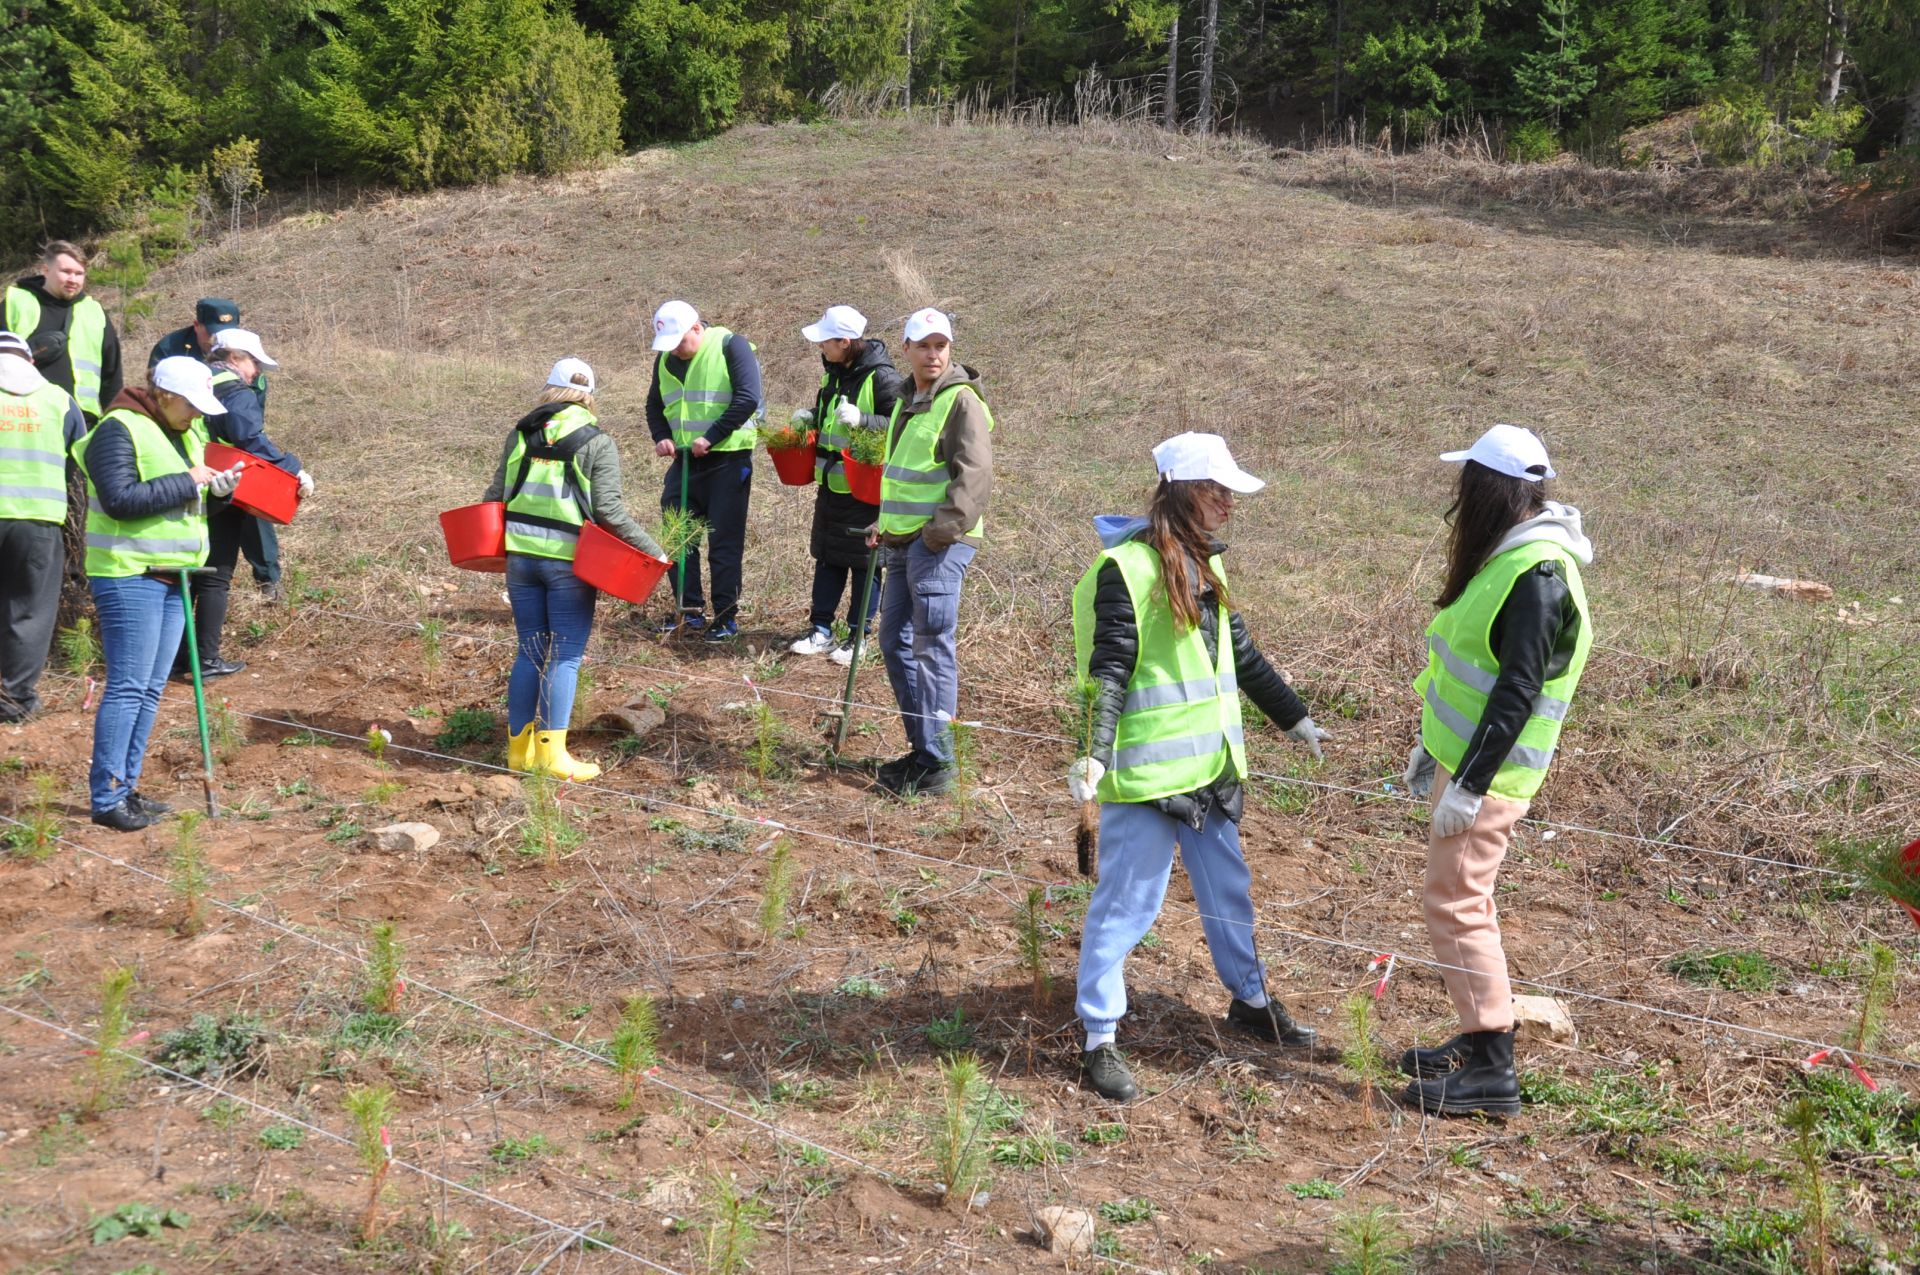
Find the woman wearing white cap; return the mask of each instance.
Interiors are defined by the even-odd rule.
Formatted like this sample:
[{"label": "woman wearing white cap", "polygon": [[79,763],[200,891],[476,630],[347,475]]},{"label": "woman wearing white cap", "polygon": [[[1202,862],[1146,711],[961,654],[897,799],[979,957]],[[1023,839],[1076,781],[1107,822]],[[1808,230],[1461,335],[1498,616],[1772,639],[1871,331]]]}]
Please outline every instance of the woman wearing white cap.
[{"label": "woman wearing white cap", "polygon": [[96,713],[89,783],[92,821],[118,831],[140,830],[169,809],[137,791],[144,756],[160,698],[181,639],[185,618],[181,600],[181,570],[200,567],[208,557],[208,534],[202,492],[225,497],[238,485],[239,468],[217,472],[205,466],[198,417],[222,413],[207,366],[186,356],[159,360],[151,372],[152,389],[125,388],[114,398],[97,426],[73,446],[73,457],[86,478],[88,497],[85,568],[98,617],[107,678]]},{"label": "woman wearing white cap", "polygon": [[1313,721],[1296,695],[1260,652],[1230,602],[1218,535],[1234,509],[1235,494],[1257,492],[1265,483],[1239,469],[1220,436],[1185,432],[1153,449],[1159,480],[1145,518],[1105,516],[1095,519],[1104,548],[1074,590],[1073,610],[1078,673],[1094,697],[1091,753],[1070,767],[1067,786],[1077,801],[1100,800],[1101,865],[1083,929],[1076,1010],[1087,1032],[1082,1067],[1089,1087],[1105,1098],[1128,1101],[1139,1091],[1113,1040],[1127,1007],[1123,961],[1152,926],[1164,901],[1176,846],[1190,877],[1216,972],[1231,995],[1227,1023],[1284,1046],[1309,1047],[1316,1036],[1267,995],[1264,968],[1256,956],[1250,871],[1241,851],[1238,829],[1247,770],[1239,696],[1244,693],[1290,737],[1310,747],[1317,759],[1327,735]]},{"label": "woman wearing white cap", "polygon": [[1449,517],[1452,529],[1445,582],[1427,633],[1428,663],[1414,685],[1424,698],[1420,734],[1405,778],[1414,796],[1434,795],[1423,905],[1430,936],[1463,1031],[1436,1049],[1408,1049],[1399,1065],[1415,1079],[1404,1096],[1414,1106],[1446,1114],[1519,1112],[1511,993],[1493,895],[1511,831],[1542,784],[1591,645],[1591,624],[1580,568],[1593,558],[1577,509],[1547,499],[1546,480],[1555,477],[1544,446],[1530,431],[1504,423],[1490,428],[1467,450],[1443,454],[1442,460],[1463,465]]},{"label": "woman wearing white cap", "polygon": [[798,655],[830,653],[835,663],[851,664],[852,644],[835,644],[833,618],[843,595],[847,595],[846,622],[850,631],[870,626],[881,596],[878,584],[869,588],[862,571],[870,558],[864,538],[878,516],[878,506],[864,503],[851,493],[840,454],[851,445],[853,430],[886,430],[903,383],[881,339],[865,337],[867,319],[850,305],[830,306],[818,321],[801,329],[804,337],[819,347],[824,370],[814,407],[794,412],[793,421],[803,427],[817,426],[816,495],[809,550],[816,562],[809,617],[811,630],[789,648]]},{"label": "woman wearing white cap", "polygon": [[552,367],[536,407],[517,422],[507,439],[494,477],[481,500],[506,502],[507,586],[518,638],[518,652],[508,681],[509,766],[518,771],[541,770],[563,779],[586,781],[600,775],[600,766],[571,758],[566,745],[580,666],[591,633],[597,590],[572,572],[580,529],[587,520],[656,558],[662,549],[628,513],[622,496],[620,458],[614,439],[599,429],[593,411],[596,379],[590,366],[578,358],[563,358]]},{"label": "woman wearing white cap", "polygon": [[[296,456],[278,447],[264,432],[264,392],[256,386],[263,372],[281,366],[264,351],[260,337],[249,329],[226,328],[210,336],[213,391],[226,411],[203,422],[210,441],[223,443],[296,475],[299,481],[298,497],[303,500],[313,489],[313,479]],[[245,662],[224,660],[219,651],[229,604],[231,583],[249,527],[255,516],[224,501],[209,507],[209,571],[198,578],[195,590],[195,634],[203,679],[222,677],[244,670]],[[190,677],[187,661],[195,653],[182,650],[176,662],[175,678]]]}]

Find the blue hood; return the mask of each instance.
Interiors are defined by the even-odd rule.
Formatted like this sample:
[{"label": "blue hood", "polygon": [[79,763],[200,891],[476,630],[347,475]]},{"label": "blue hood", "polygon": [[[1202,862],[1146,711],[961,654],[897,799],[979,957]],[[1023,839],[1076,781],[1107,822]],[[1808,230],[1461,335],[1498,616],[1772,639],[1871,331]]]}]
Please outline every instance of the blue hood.
[{"label": "blue hood", "polygon": [[1101,540],[1102,548],[1111,548],[1130,540],[1149,525],[1148,519],[1142,516],[1114,515],[1097,515],[1094,519],[1095,529]]}]

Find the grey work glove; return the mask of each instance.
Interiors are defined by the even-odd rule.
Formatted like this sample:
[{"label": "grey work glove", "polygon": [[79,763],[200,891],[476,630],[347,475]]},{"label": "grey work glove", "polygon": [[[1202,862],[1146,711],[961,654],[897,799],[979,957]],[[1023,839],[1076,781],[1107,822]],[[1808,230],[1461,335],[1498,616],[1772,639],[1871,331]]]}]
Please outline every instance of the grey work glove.
[{"label": "grey work glove", "polygon": [[1311,717],[1304,717],[1293,726],[1285,729],[1283,733],[1289,738],[1306,745],[1311,751],[1317,761],[1324,760],[1321,741],[1331,740],[1331,736],[1316,724]]},{"label": "grey work glove", "polygon": [[809,428],[813,426],[815,419],[815,414],[811,409],[803,408],[794,411],[791,415],[790,420],[792,424],[804,428]]},{"label": "grey work glove", "polygon": [[216,471],[206,489],[209,494],[216,497],[226,497],[231,495],[238,485],[245,462],[238,462],[228,470]]},{"label": "grey work glove", "polygon": [[1416,799],[1425,799],[1430,795],[1433,782],[1436,776],[1436,761],[1426,750],[1423,742],[1416,742],[1411,753],[1403,777],[1403,782],[1409,794]]},{"label": "grey work glove", "polygon": [[1482,805],[1482,797],[1467,791],[1455,784],[1450,783],[1433,809],[1431,828],[1435,838],[1448,838],[1458,836],[1470,830],[1476,821]]}]

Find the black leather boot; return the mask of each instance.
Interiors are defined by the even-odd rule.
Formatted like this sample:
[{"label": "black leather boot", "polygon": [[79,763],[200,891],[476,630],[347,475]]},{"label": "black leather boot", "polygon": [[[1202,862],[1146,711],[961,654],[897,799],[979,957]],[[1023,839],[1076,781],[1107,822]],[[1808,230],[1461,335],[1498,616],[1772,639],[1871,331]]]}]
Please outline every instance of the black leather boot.
[{"label": "black leather boot", "polygon": [[1311,1048],[1317,1039],[1317,1030],[1296,1023],[1282,1004],[1270,996],[1265,1006],[1255,1007],[1236,998],[1232,1000],[1226,1017],[1229,1024],[1270,1042],[1290,1047]]},{"label": "black leather boot", "polygon": [[1471,1053],[1471,1042],[1467,1034],[1462,1033],[1434,1048],[1410,1048],[1400,1056],[1398,1067],[1402,1073],[1418,1078],[1431,1078],[1446,1075],[1456,1070],[1466,1062]]},{"label": "black leather boot", "polygon": [[1471,1051],[1459,1069],[1441,1076],[1413,1081],[1404,1094],[1405,1102],[1426,1112],[1447,1115],[1485,1114],[1503,1116],[1518,1115],[1521,1107],[1518,1080],[1514,1065],[1514,1034],[1512,1030],[1465,1033]]}]

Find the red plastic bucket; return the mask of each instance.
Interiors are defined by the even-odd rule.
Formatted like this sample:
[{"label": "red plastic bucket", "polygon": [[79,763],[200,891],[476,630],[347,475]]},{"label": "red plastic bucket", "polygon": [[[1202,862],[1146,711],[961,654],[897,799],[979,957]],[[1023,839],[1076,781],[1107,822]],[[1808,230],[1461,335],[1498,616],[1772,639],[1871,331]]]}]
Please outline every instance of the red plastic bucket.
[{"label": "red plastic bucket", "polygon": [[297,477],[281,468],[232,446],[210,441],[205,448],[205,462],[209,468],[224,470],[244,461],[239,483],[230,498],[235,506],[279,525],[288,525],[297,511],[299,483]]},{"label": "red plastic bucket", "polygon": [[809,432],[806,446],[767,450],[780,480],[786,486],[806,486],[815,482],[816,453],[813,447],[818,434]]},{"label": "red plastic bucket", "polygon": [[454,566],[474,571],[504,573],[506,568],[505,547],[505,504],[497,501],[479,503],[444,512],[439,516],[450,561]]},{"label": "red plastic bucket", "polygon": [[842,449],[841,454],[851,494],[861,502],[878,506],[881,502],[881,485],[883,466],[864,464],[854,459],[848,450]]},{"label": "red plastic bucket", "polygon": [[[1902,863],[1910,876],[1920,877],[1920,838],[1916,840],[1904,848],[1901,857]],[[1920,926],[1920,910],[1902,901],[1902,905],[1919,928]]]},{"label": "red plastic bucket", "polygon": [[632,603],[644,603],[672,564],[669,560],[652,557],[591,523],[582,526],[572,567],[576,575],[599,590]]}]

